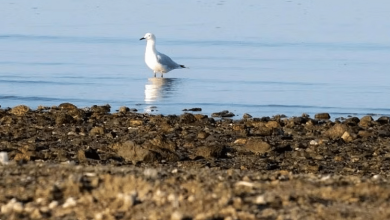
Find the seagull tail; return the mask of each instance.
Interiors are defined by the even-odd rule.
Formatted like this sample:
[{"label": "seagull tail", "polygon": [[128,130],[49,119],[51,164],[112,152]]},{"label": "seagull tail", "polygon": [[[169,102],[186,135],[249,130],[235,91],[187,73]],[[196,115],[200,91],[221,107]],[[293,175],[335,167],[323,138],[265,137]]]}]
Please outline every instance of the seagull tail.
[{"label": "seagull tail", "polygon": [[182,68],[188,68],[189,70],[189,67],[187,67],[184,65],[178,65]]}]

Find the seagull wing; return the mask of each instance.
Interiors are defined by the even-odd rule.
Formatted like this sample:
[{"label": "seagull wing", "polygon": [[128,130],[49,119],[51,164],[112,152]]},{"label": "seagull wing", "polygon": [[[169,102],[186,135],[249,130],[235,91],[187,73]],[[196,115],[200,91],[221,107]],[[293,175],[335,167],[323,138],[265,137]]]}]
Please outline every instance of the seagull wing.
[{"label": "seagull wing", "polygon": [[175,62],[168,56],[162,53],[158,52],[157,54],[157,58],[158,62],[159,63],[164,66],[170,70],[175,69],[180,67],[180,65]]}]

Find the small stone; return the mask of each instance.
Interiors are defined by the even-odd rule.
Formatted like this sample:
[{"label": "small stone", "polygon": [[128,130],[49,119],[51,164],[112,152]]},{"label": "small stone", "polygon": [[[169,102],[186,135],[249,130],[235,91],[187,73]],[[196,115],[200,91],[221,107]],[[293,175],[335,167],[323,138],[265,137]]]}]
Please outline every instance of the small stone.
[{"label": "small stone", "polygon": [[121,106],[119,109],[119,112],[122,113],[126,113],[130,111],[130,109],[129,108],[125,106]]},{"label": "small stone", "polygon": [[200,131],[197,136],[198,139],[204,139],[208,137],[209,135],[209,134],[203,131]]},{"label": "small stone", "polygon": [[255,204],[262,205],[266,204],[267,203],[265,199],[264,195],[260,195],[258,196],[257,196],[255,200]]},{"label": "small stone", "polygon": [[222,146],[204,146],[196,148],[195,156],[205,158],[205,159],[212,158],[220,158],[222,155],[225,148]]},{"label": "small stone", "polygon": [[330,113],[317,113],[319,114],[315,114],[315,119],[317,119],[326,120],[331,118],[329,114]]},{"label": "small stone", "polygon": [[93,127],[89,133],[91,136],[98,135],[104,135],[105,131],[104,133],[104,128],[102,127],[94,127],[94,129]]},{"label": "small stone", "polygon": [[319,145],[318,141],[316,140],[311,140],[309,144],[313,146],[315,146]]},{"label": "small stone", "polygon": [[244,119],[252,118],[252,115],[248,114],[249,113],[244,113],[243,118]]},{"label": "small stone", "polygon": [[141,120],[133,119],[129,121],[129,123],[130,127],[135,127],[143,125],[143,121]]},{"label": "small stone", "polygon": [[75,198],[69,197],[62,206],[64,208],[68,208],[76,206],[77,202],[73,199]]},{"label": "small stone", "polygon": [[150,168],[146,168],[143,173],[145,177],[152,178],[152,179],[157,178],[158,174],[158,171],[156,169]]},{"label": "small stone", "polygon": [[42,215],[39,209],[38,208],[34,208],[34,209],[31,213],[30,215],[31,219],[42,219]]},{"label": "small stone", "polygon": [[83,163],[87,161],[87,159],[85,155],[85,151],[80,149],[80,150],[77,151],[77,158],[80,163]]},{"label": "small stone", "polygon": [[174,211],[171,215],[171,220],[182,220],[184,217],[182,213],[178,211]]},{"label": "small stone", "polygon": [[5,165],[7,165],[9,162],[8,153],[6,152],[0,152],[0,164]]},{"label": "small stone", "polygon": [[353,141],[353,139],[354,139],[348,131],[345,131],[343,135],[341,137],[344,141],[348,143],[349,142]]},{"label": "small stone", "polygon": [[58,201],[52,201],[49,205],[48,207],[51,209],[53,209],[57,207],[58,205]]}]

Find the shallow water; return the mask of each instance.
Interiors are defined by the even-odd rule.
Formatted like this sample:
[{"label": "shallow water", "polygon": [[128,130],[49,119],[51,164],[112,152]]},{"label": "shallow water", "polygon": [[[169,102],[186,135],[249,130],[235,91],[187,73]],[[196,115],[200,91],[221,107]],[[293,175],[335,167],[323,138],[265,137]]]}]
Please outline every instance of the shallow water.
[{"label": "shallow water", "polygon": [[[271,116],[277,114],[292,116],[308,113],[329,112],[333,117],[371,114],[390,115],[390,64],[390,25],[386,8],[390,5],[387,1],[361,2],[346,0],[341,2],[334,0],[324,2],[304,1],[188,1],[178,4],[174,2],[146,1],[133,2],[122,0],[113,2],[97,0],[51,2],[47,1],[10,0],[1,7],[0,35],[0,104],[3,108],[23,104],[35,108],[40,105],[51,106],[70,101],[80,107],[110,103],[113,111],[122,106],[136,108],[141,112],[149,112],[165,114],[181,114],[184,108],[201,107],[204,114],[228,109],[240,117],[244,112],[257,116]],[[163,78],[152,78],[153,74],[146,66],[143,59],[145,42],[139,40],[148,31],[157,35],[157,49],[190,68],[170,72]]]}]

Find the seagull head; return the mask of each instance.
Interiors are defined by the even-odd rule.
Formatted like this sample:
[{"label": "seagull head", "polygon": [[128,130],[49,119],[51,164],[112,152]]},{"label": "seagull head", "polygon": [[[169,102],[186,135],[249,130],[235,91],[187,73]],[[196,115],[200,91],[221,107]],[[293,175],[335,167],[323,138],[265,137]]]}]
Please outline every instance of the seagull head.
[{"label": "seagull head", "polygon": [[151,33],[147,33],[144,35],[145,36],[139,39],[142,40],[146,39],[147,41],[150,40],[155,40],[155,35]]}]

